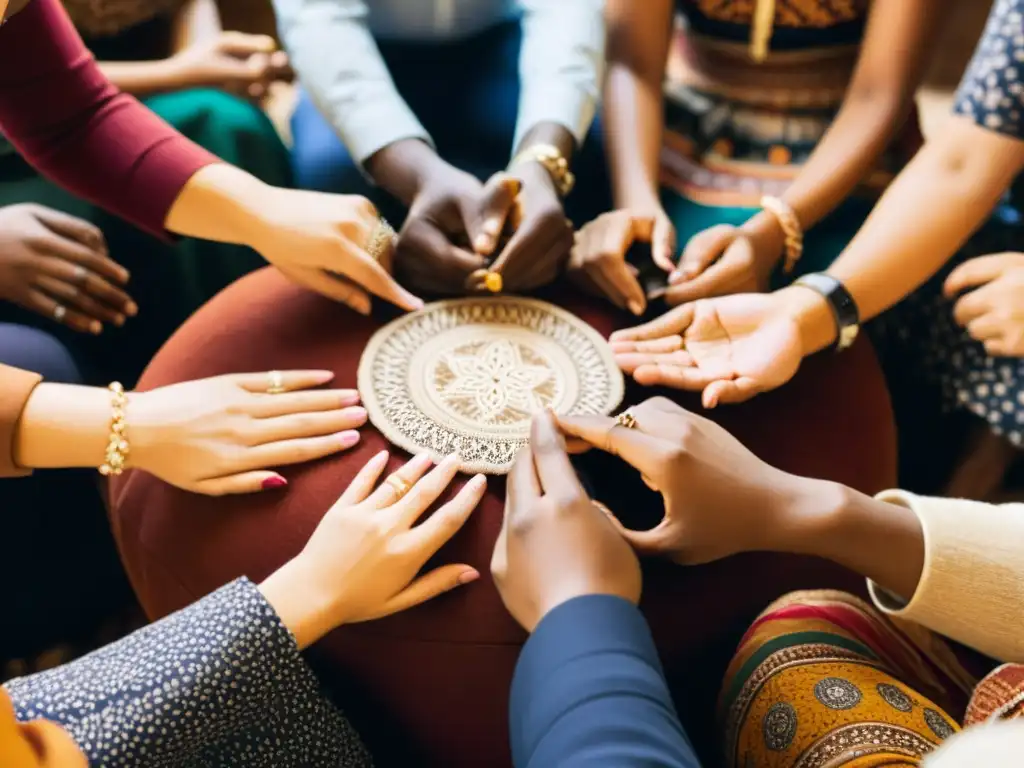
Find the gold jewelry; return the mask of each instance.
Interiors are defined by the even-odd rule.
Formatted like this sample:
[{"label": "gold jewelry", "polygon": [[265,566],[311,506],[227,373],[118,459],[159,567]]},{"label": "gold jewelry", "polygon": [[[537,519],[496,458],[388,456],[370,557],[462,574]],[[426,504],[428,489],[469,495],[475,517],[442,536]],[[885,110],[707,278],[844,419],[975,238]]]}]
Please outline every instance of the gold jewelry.
[{"label": "gold jewelry", "polygon": [[503,288],[503,279],[500,273],[488,270],[484,276],[484,286],[492,293],[500,293]]},{"label": "gold jewelry", "polygon": [[268,382],[267,391],[266,389],[267,394],[278,394],[286,392],[284,385],[282,372],[274,370],[267,373]]},{"label": "gold jewelry", "polygon": [[381,216],[372,231],[366,247],[367,253],[376,261],[380,262],[383,257],[392,245],[396,235],[395,231],[389,223]]},{"label": "gold jewelry", "polygon": [[552,178],[559,196],[564,197],[571,192],[575,184],[575,177],[569,168],[568,160],[556,146],[548,144],[535,144],[524,149],[517,154],[509,164],[508,169],[510,171],[520,164],[527,162],[537,162],[541,164]]},{"label": "gold jewelry", "polygon": [[750,41],[750,54],[753,61],[760,63],[764,61],[768,55],[771,38],[773,34],[776,9],[776,0],[755,0],[755,4]]},{"label": "gold jewelry", "polygon": [[764,196],[761,201],[762,208],[772,214],[777,220],[782,229],[785,236],[785,254],[784,271],[790,274],[802,255],[804,234],[803,229],[795,212],[791,206],[780,198],[769,196]]},{"label": "gold jewelry", "polygon": [[615,423],[627,429],[635,429],[637,426],[637,421],[631,411],[627,409],[618,415],[615,420]]},{"label": "gold jewelry", "polygon": [[112,415],[109,439],[105,454],[105,461],[99,468],[100,474],[104,476],[118,476],[122,474],[130,448],[126,432],[125,408],[127,404],[127,398],[122,385],[118,382],[112,382],[108,388],[112,394]]},{"label": "gold jewelry", "polygon": [[396,474],[388,477],[385,482],[393,488],[397,495],[398,500],[402,498],[408,493],[410,486],[405,480]]}]

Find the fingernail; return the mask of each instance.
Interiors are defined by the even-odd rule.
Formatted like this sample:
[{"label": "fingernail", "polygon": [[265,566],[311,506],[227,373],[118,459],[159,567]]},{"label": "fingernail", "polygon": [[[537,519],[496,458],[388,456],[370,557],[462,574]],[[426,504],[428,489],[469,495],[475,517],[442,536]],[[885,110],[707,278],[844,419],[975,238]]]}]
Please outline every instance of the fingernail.
[{"label": "fingernail", "polygon": [[669,283],[674,285],[684,280],[685,276],[683,272],[679,270],[674,270],[670,275],[668,279]]},{"label": "fingernail", "polygon": [[487,480],[485,475],[480,474],[476,474],[467,484],[472,490],[476,490],[486,485]]},{"label": "fingernail", "polygon": [[354,406],[346,409],[346,415],[362,423],[364,423],[368,417],[366,409],[360,406]]},{"label": "fingernail", "polygon": [[360,396],[358,392],[353,390],[343,393],[340,398],[340,405],[343,407],[358,404],[360,401]]},{"label": "fingernail", "polygon": [[455,454],[450,454],[443,459],[439,466],[448,467],[459,464],[459,457]]},{"label": "fingernail", "polygon": [[135,316],[138,312],[138,307],[134,302],[130,302],[125,309],[126,313],[130,316]]},{"label": "fingernail", "polygon": [[115,315],[115,323],[119,328],[125,324],[126,320],[125,316],[121,315]]},{"label": "fingernail", "polygon": [[95,335],[99,335],[102,331],[102,324],[98,321],[92,321],[89,325],[89,331]]},{"label": "fingernail", "polygon": [[[328,382],[334,378],[334,374],[332,371],[324,370],[322,371],[318,371],[313,374],[315,381],[320,384]],[[355,402],[358,402],[358,395],[356,392],[356,398]]]},{"label": "fingernail", "polygon": [[480,573],[474,570],[462,572],[458,580],[459,585],[463,585],[468,584],[479,579]]},{"label": "fingernail", "polygon": [[371,463],[379,463],[383,462],[386,463],[389,458],[389,452],[386,450],[382,450],[371,459]]},{"label": "fingernail", "polygon": [[429,453],[424,452],[418,454],[411,459],[409,463],[417,467],[428,466],[433,463],[433,459]]},{"label": "fingernail", "polygon": [[271,490],[281,488],[287,486],[287,480],[280,476],[272,476],[267,478],[262,482],[261,486],[263,490]]},{"label": "fingernail", "polygon": [[474,242],[474,249],[478,252],[484,252],[489,250],[492,246],[492,239],[487,235],[481,235],[476,238]]},{"label": "fingernail", "polygon": [[638,316],[643,313],[643,307],[642,303],[637,300],[633,299],[628,302],[628,306],[630,310],[633,314]]},{"label": "fingernail", "polygon": [[342,448],[349,448],[357,444],[360,439],[360,434],[354,430],[349,430],[339,433],[337,436]]}]

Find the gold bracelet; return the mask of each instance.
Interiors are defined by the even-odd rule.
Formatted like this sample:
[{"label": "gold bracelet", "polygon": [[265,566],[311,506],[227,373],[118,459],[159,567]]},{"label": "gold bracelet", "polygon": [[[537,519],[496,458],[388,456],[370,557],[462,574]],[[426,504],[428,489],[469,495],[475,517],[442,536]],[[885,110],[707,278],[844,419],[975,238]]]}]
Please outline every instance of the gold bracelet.
[{"label": "gold bracelet", "polygon": [[797,215],[790,205],[780,198],[769,196],[764,196],[761,201],[762,208],[772,214],[778,221],[785,236],[785,256],[784,269],[785,273],[791,273],[802,254],[804,233]]},{"label": "gold bracelet", "polygon": [[568,161],[557,147],[547,144],[536,144],[528,147],[517,154],[510,163],[507,170],[511,171],[517,166],[526,162],[537,162],[541,164],[552,178],[559,196],[564,198],[571,192],[575,184],[575,176],[570,170]]},{"label": "gold bracelet", "polygon": [[100,474],[104,476],[117,476],[122,474],[130,448],[126,433],[125,408],[127,404],[127,396],[122,385],[118,382],[112,382],[108,388],[112,394],[112,415],[109,440],[105,453],[105,461],[99,468]]}]

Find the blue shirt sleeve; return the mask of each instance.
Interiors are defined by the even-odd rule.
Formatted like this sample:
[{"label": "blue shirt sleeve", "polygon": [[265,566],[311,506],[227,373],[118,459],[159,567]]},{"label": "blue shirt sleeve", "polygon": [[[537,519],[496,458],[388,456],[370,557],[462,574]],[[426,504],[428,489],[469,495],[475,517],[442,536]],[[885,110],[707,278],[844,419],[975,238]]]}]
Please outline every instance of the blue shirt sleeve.
[{"label": "blue shirt sleeve", "polygon": [[580,768],[584,766],[629,766],[633,768],[698,768],[699,763],[676,715],[648,626],[637,608],[621,598],[603,595],[578,597],[559,606],[543,619],[523,649],[514,675],[510,706],[510,736],[515,768]]}]

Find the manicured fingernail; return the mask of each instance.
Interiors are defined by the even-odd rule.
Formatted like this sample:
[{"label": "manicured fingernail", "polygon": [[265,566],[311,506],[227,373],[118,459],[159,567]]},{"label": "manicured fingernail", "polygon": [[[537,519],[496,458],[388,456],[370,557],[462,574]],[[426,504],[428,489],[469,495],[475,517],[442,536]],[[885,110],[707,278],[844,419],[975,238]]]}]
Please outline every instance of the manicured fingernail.
[{"label": "manicured fingernail", "polygon": [[424,452],[416,455],[410,460],[409,464],[413,465],[414,468],[425,467],[430,465],[433,463],[433,459],[429,453]]},{"label": "manicured fingernail", "polygon": [[[331,371],[323,370],[321,371],[315,371],[312,375],[315,381],[320,384],[328,382],[334,378],[334,373]],[[357,396],[356,402],[358,402],[358,394]]]},{"label": "manicured fingernail", "polygon": [[360,396],[358,391],[352,390],[351,391],[347,391],[341,394],[339,403],[343,407],[358,404],[360,401]]},{"label": "manicured fingernail", "polygon": [[642,314],[644,309],[642,304],[640,301],[633,299],[628,302],[628,306],[630,310],[633,314],[638,316]]},{"label": "manicured fingernail", "polygon": [[129,316],[133,316],[137,315],[138,311],[138,306],[133,302],[131,302],[126,305],[125,310]]},{"label": "manicured fingernail", "polygon": [[99,335],[102,331],[102,324],[98,321],[92,321],[89,325],[89,331],[95,335]]},{"label": "manicured fingernail", "polygon": [[459,577],[458,581],[459,585],[465,585],[477,580],[480,576],[479,572],[474,570],[470,570],[462,573]]},{"label": "manicured fingernail", "polygon": [[382,464],[387,462],[390,456],[388,450],[382,450],[371,459],[369,463],[378,464]]},{"label": "manicured fingernail", "polygon": [[338,434],[337,436],[342,448],[349,448],[357,444],[360,439],[360,434],[354,430],[348,430]]},{"label": "manicured fingernail", "polygon": [[467,487],[471,488],[472,490],[476,490],[482,487],[486,486],[487,481],[486,476],[481,474],[477,474],[467,483]]},{"label": "manicured fingernail", "polygon": [[271,490],[281,488],[287,486],[287,480],[280,476],[272,476],[267,478],[262,482],[261,486],[263,490]]}]

